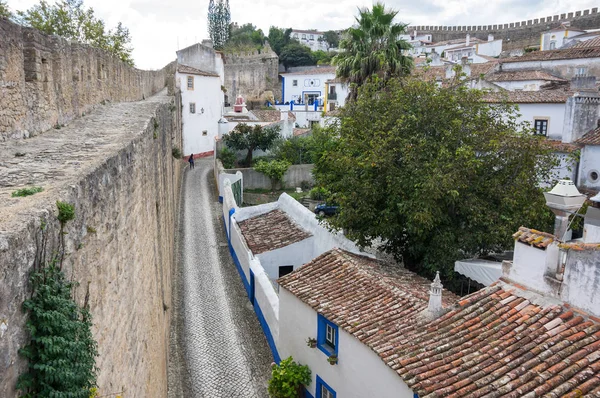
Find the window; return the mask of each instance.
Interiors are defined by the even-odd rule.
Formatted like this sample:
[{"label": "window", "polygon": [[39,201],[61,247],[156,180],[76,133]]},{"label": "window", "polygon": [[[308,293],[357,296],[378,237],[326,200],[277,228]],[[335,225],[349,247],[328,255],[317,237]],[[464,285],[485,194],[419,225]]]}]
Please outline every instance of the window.
[{"label": "window", "polygon": [[597,182],[600,176],[598,172],[595,170],[593,170],[589,172],[588,177],[590,181],[594,183]]},{"label": "window", "polygon": [[310,40],[314,40],[314,35],[311,34],[310,36]]},{"label": "window", "polygon": [[577,75],[580,76],[585,76],[587,72],[587,68],[583,67],[578,67],[577,70]]},{"label": "window", "polygon": [[306,34],[302,34],[302,39],[306,39]]},{"label": "window", "polygon": [[294,80],[293,79],[292,84],[294,87],[298,86],[298,80]]},{"label": "window", "polygon": [[189,90],[193,90],[194,88],[194,77],[192,76],[187,76],[187,89]]},{"label": "window", "polygon": [[280,278],[292,272],[293,270],[293,265],[287,265],[283,266],[280,266],[279,269],[278,277]]},{"label": "window", "polygon": [[546,119],[535,119],[534,122],[535,133],[536,135],[540,135],[547,136],[548,120]]},{"label": "window", "polygon": [[551,41],[550,44],[549,50],[550,48],[550,50],[554,50],[556,47],[556,43],[555,41]]},{"label": "window", "polygon": [[336,394],[335,390],[334,390],[317,375],[316,378],[316,397],[314,398],[336,398]]},{"label": "window", "polygon": [[192,102],[189,105],[189,112],[193,114],[196,112],[196,104]]},{"label": "window", "polygon": [[338,353],[339,344],[338,326],[333,323],[320,314],[318,314],[317,346],[322,352],[328,356]]},{"label": "window", "polygon": [[207,136],[207,130],[203,130],[202,132],[202,136]]}]

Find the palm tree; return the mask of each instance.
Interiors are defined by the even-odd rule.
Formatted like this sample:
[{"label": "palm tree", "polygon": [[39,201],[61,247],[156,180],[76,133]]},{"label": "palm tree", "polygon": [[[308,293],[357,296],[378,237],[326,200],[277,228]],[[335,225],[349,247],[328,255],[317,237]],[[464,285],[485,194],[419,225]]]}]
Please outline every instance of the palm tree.
[{"label": "palm tree", "polygon": [[402,54],[402,50],[407,50],[411,48],[410,44],[398,36],[406,32],[407,25],[394,23],[393,21],[398,12],[392,9],[386,9],[385,4],[377,2],[373,5],[372,10],[365,8],[359,10],[359,16],[355,18],[358,24],[348,29],[340,44],[341,51],[332,61],[337,67],[337,76],[355,87],[350,91],[350,97],[356,97],[356,87],[361,86],[371,75],[376,75],[385,80],[390,78],[407,74],[412,66],[412,58]]}]

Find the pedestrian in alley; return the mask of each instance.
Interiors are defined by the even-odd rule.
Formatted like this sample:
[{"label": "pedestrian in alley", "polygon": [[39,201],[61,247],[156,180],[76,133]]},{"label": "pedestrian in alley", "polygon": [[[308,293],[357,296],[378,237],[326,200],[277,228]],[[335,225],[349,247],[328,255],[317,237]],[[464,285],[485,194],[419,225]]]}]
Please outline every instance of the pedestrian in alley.
[{"label": "pedestrian in alley", "polygon": [[192,153],[189,158],[188,160],[190,164],[190,169],[194,169],[194,154]]}]

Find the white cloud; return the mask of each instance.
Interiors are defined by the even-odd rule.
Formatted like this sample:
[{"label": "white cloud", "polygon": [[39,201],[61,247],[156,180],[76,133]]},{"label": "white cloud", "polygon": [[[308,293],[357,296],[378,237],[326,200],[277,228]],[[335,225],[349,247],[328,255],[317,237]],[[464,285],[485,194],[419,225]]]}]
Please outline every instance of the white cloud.
[{"label": "white cloud", "polygon": [[[195,1],[185,0],[83,0],[86,6],[93,7],[98,17],[104,19],[108,27],[113,27],[120,21],[129,28],[133,38],[134,58],[137,66],[146,69],[158,69],[174,59],[176,50],[208,37],[206,19],[208,0]],[[597,0],[421,0],[417,2],[409,2],[405,0],[386,0],[386,4],[399,10],[399,21],[418,25],[476,25],[508,23],[597,7]],[[269,0],[230,0],[232,20],[240,24],[252,23],[267,33],[270,26],[325,30],[346,28],[353,23],[357,7],[370,6],[373,0],[343,0],[320,2],[285,2]],[[23,10],[38,2],[37,0],[7,0],[12,10]]]}]

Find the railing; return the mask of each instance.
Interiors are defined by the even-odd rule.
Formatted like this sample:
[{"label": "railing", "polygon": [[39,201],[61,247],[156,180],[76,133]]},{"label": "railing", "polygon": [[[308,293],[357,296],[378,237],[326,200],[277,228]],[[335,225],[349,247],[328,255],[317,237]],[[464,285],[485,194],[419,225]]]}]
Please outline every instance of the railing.
[{"label": "railing", "polygon": [[327,100],[337,100],[337,93],[333,92],[334,93],[329,93],[327,98],[329,99]]},{"label": "railing", "polygon": [[242,191],[242,180],[240,179],[232,184],[231,187],[236,204],[240,207],[241,207],[243,202]]}]

